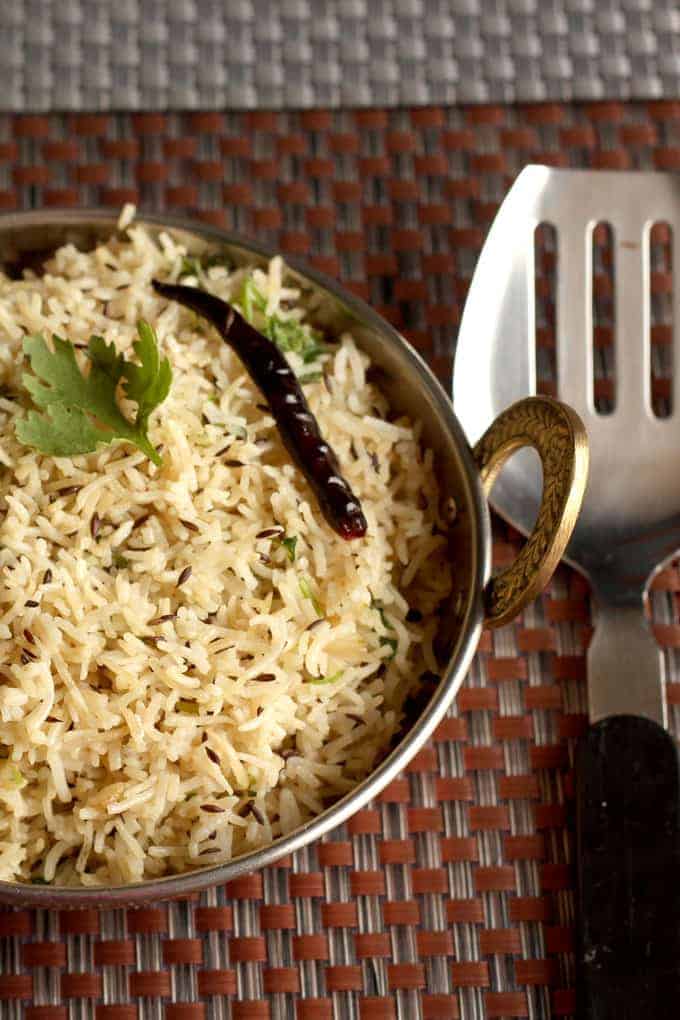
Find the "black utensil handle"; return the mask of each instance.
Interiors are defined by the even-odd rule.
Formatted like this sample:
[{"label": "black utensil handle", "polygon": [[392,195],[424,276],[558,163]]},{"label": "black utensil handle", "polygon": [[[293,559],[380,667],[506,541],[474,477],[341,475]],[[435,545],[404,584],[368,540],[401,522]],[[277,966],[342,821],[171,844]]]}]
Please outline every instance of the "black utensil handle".
[{"label": "black utensil handle", "polygon": [[591,726],[577,749],[576,763],[577,891],[577,1020],[663,1020],[680,1016],[680,774],[678,753],[674,739],[656,723],[637,716],[614,716]]}]

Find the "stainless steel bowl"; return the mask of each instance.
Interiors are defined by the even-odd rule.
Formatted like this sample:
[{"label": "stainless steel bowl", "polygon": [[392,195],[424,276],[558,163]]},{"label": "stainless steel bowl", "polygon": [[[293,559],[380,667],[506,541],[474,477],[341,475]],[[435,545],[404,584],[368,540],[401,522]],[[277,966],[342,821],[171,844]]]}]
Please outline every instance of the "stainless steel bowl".
[{"label": "stainless steel bowl", "polygon": [[[509,569],[503,578],[491,580],[491,525],[485,492],[501,463],[518,445],[539,445],[526,431],[528,401],[521,403],[500,417],[472,452],[442,387],[416,351],[371,308],[325,276],[292,259],[286,260],[303,284],[323,297],[324,308],[337,323],[348,328],[381,371],[381,384],[393,407],[424,423],[424,442],[434,450],[441,490],[456,501],[457,513],[450,530],[449,543],[455,570],[455,589],[440,627],[441,681],[417,719],[411,720],[398,745],[352,792],[295,831],[264,848],[251,851],[225,864],[130,885],[89,888],[52,887],[0,882],[0,900],[14,904],[59,908],[115,906],[176,897],[224,882],[264,866],[321,837],[375,797],[407,764],[443,717],[468,671],[484,621],[493,625],[511,617],[547,578],[548,557],[530,572]],[[12,275],[24,267],[37,265],[58,246],[68,242],[85,249],[117,232],[116,217],[101,211],[47,211],[0,216],[0,265]],[[168,231],[185,242],[191,251],[222,250],[236,263],[265,263],[275,252],[217,229],[165,216],[139,217],[152,232]],[[581,438],[565,409],[554,401],[541,401],[546,430],[569,427],[575,450]],[[548,535],[553,561],[556,547],[567,543],[568,535]],[[574,478],[563,500],[578,499],[578,480]]]}]

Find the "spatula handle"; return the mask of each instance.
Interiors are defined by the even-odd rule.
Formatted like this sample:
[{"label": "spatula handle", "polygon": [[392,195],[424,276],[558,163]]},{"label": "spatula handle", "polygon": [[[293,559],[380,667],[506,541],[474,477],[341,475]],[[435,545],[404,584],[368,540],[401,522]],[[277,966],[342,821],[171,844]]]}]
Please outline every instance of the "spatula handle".
[{"label": "spatula handle", "polygon": [[664,1020],[680,1016],[680,766],[675,742],[663,728],[646,718],[624,715],[607,718],[591,726],[577,749],[576,766],[577,830],[577,1020]]}]

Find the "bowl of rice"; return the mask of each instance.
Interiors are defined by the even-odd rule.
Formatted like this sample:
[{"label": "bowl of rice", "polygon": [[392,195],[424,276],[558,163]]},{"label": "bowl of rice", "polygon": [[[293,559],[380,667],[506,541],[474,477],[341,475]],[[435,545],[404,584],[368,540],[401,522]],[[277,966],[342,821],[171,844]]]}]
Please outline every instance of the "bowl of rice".
[{"label": "bowl of rice", "polygon": [[[131,903],[186,894],[254,870],[317,839],[363,806],[394,778],[442,719],[466,673],[483,625],[509,619],[559,560],[579,498],[572,461],[583,447],[577,421],[556,401],[517,407],[493,427],[473,453],[437,380],[409,344],[369,307],[320,274],[217,229],[125,210],[119,219],[104,213],[27,213],[0,219],[0,900],[57,907]],[[216,295],[280,349],[363,514],[365,533],[349,541],[328,525],[310,482],[290,454],[271,409],[238,354],[201,316],[155,291],[154,279]],[[540,518],[529,559],[500,579],[490,575],[491,530],[485,491],[507,453],[536,439],[537,430],[565,452],[566,474],[552,487],[552,512]],[[104,411],[92,402],[96,369],[113,379]]]}]

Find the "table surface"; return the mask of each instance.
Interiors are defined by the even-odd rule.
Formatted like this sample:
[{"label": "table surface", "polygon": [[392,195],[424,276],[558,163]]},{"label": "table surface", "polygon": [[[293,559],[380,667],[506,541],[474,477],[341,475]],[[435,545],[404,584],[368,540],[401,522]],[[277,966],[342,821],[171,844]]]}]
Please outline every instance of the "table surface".
[{"label": "table surface", "polygon": [[0,38],[0,109],[12,111],[342,107],[434,103],[622,98],[676,98],[680,88],[680,15],[675,0],[288,0],[284,3],[262,0],[117,0],[5,0]]},{"label": "table surface", "polygon": [[[510,626],[485,635],[465,685],[434,739],[376,802],[320,842],[266,870],[190,900],[125,911],[63,913],[0,911],[0,1014],[10,1020],[161,1018],[172,1020],[356,1017],[377,1020],[410,1015],[428,1020],[569,1016],[573,1010],[571,772],[574,742],[585,726],[585,650],[591,631],[588,591],[580,577],[561,567],[549,591]],[[680,103],[556,105],[282,113],[0,116],[0,208],[137,203],[143,208],[198,216],[309,259],[369,300],[419,347],[448,386],[456,325],[479,250],[492,216],[518,169],[532,159],[560,165],[677,170],[680,165]],[[656,231],[652,280],[655,395],[668,400],[672,275],[668,259],[668,231]],[[672,565],[657,578],[652,596],[656,632],[668,661],[670,718],[677,734],[680,679],[677,667],[679,570]],[[597,393],[607,401],[613,386],[607,355],[612,339],[606,234],[596,233]],[[549,232],[539,238],[538,341],[543,388],[551,390],[554,247]],[[518,547],[518,537],[499,526],[495,559],[508,562]]]}]

